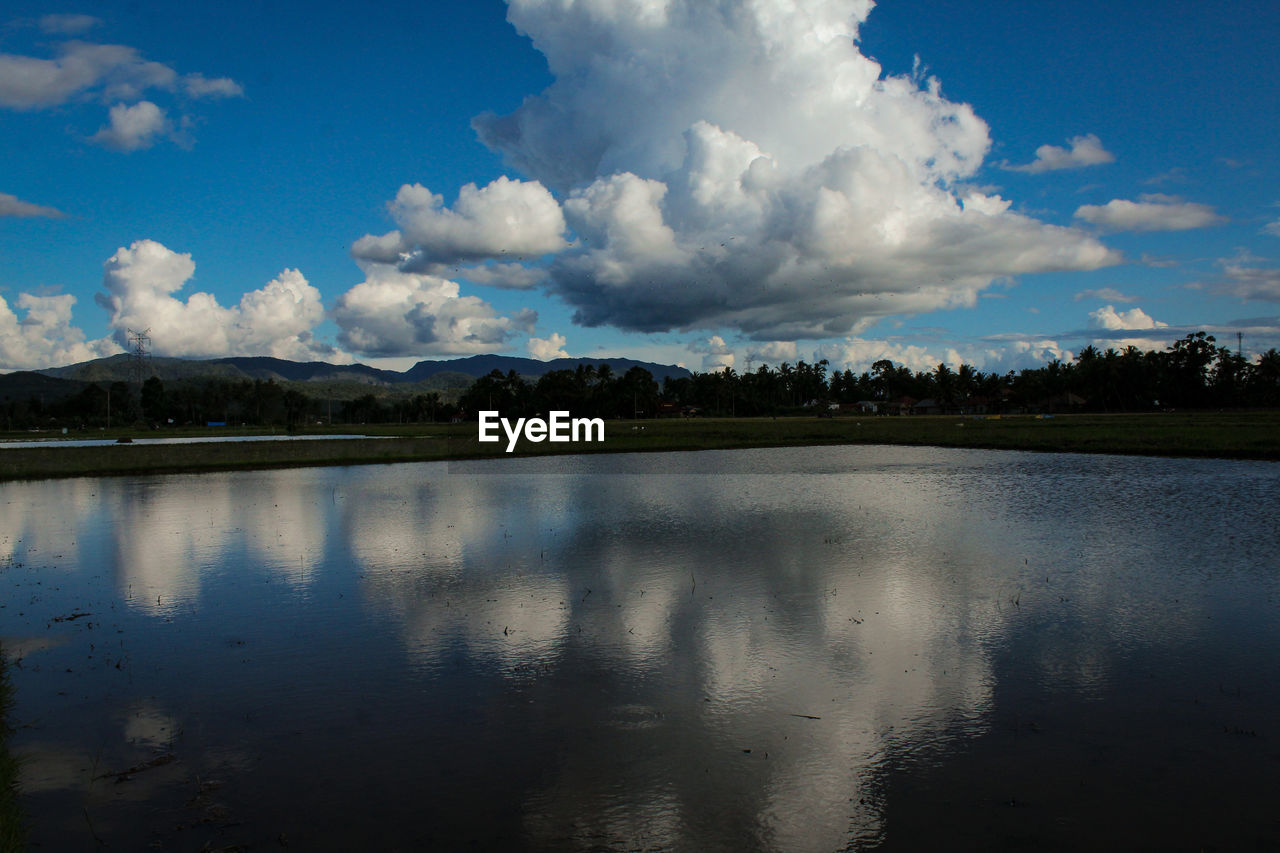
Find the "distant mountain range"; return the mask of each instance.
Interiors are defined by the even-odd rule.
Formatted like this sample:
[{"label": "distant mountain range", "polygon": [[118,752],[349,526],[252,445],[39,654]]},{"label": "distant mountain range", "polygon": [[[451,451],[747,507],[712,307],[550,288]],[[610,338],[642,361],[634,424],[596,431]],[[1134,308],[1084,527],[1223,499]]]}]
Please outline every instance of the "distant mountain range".
[{"label": "distant mountain range", "polygon": [[[155,357],[148,359],[147,372],[166,382],[208,378],[265,380],[351,386],[373,386],[395,391],[461,389],[494,370],[534,378],[555,370],[574,370],[583,365],[608,365],[618,376],[637,366],[649,371],[659,383],[668,377],[678,378],[692,375],[683,367],[619,358],[564,358],[547,361],[500,355],[478,355],[454,360],[422,361],[403,372],[379,369],[362,364],[336,365],[323,362],[298,362],[268,357],[234,357],[200,360]],[[0,376],[0,398],[21,399],[43,395],[58,397],[74,393],[86,384],[132,380],[134,373],[132,359],[127,353],[66,366],[19,372]]]}]

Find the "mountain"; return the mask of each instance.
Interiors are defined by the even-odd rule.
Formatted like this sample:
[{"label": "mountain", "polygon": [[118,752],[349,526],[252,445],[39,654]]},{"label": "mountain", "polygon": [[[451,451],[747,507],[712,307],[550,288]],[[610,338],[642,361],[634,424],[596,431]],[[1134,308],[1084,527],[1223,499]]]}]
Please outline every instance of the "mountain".
[{"label": "mountain", "polygon": [[676,378],[688,377],[692,374],[685,368],[673,365],[665,365],[622,358],[564,358],[542,361],[528,358],[494,355],[477,355],[455,360],[419,362],[402,374],[410,381],[418,381],[442,372],[462,373],[472,377],[484,376],[495,370],[505,373],[513,370],[520,376],[537,377],[549,372],[561,370],[575,370],[580,366],[593,366],[608,365],[617,376],[636,366],[647,369],[660,383],[667,377]]},{"label": "mountain", "polygon": [[31,371],[19,371],[10,374],[0,375],[0,403],[37,399],[47,403],[59,400],[77,393],[89,384],[88,382],[55,378]]},{"label": "mountain", "polygon": [[[518,375],[535,378],[554,370],[574,370],[583,365],[608,365],[617,376],[636,366],[646,369],[660,382],[667,377],[681,378],[692,375],[686,368],[621,358],[565,358],[546,361],[499,355],[477,355],[455,360],[422,361],[403,372],[378,369],[363,364],[337,365],[321,362],[298,362],[268,357],[232,357],[202,360],[154,357],[147,360],[145,372],[166,381],[206,378],[273,380],[279,382],[339,383],[378,386],[393,389],[399,385],[422,383],[457,387],[497,369],[504,374],[514,370]],[[33,371],[46,377],[87,382],[129,381],[135,377],[133,358],[127,353],[66,366]]]}]

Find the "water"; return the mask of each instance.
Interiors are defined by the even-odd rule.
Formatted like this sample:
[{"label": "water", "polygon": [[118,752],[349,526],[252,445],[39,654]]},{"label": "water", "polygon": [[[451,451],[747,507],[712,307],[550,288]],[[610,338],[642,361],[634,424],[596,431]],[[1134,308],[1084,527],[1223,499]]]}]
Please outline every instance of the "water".
[{"label": "water", "polygon": [[22,803],[43,849],[220,847],[585,849],[763,850],[1085,848],[1237,849],[1280,845],[1280,593],[1279,466],[1266,463],[865,447],[541,458],[0,484],[0,632],[16,694],[10,750],[24,758]]}]

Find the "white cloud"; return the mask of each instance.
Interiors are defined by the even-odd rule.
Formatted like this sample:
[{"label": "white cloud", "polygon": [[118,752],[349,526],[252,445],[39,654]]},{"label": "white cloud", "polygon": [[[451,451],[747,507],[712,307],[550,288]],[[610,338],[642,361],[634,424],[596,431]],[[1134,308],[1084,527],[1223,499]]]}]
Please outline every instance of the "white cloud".
[{"label": "white cloud", "polygon": [[230,78],[224,77],[210,79],[199,73],[185,75],[182,81],[183,89],[188,96],[197,98],[206,97],[220,98],[225,97],[238,97],[243,95],[243,89],[241,85]]},{"label": "white cloud", "polygon": [[1192,284],[1191,288],[1207,290],[1245,300],[1280,302],[1280,268],[1263,265],[1262,260],[1243,251],[1238,257],[1219,260],[1218,264],[1222,270],[1222,276],[1216,279]]},{"label": "white cloud", "polygon": [[1262,232],[1268,234],[1275,236],[1280,237],[1280,220],[1275,221],[1267,224],[1263,227]]},{"label": "white cloud", "polygon": [[[1154,348],[1160,349],[1175,336],[1168,334],[1151,334],[1154,330],[1170,329],[1169,324],[1155,319],[1145,313],[1141,308],[1135,307],[1127,311],[1117,311],[1113,305],[1107,305],[1089,314],[1091,328],[1107,332],[1092,340],[1092,344],[1099,349],[1114,348],[1120,350],[1132,346],[1144,351]],[[1128,336],[1122,333],[1136,333]]]},{"label": "white cloud", "polygon": [[[643,331],[728,328],[760,340],[822,338],[859,332],[881,316],[974,305],[980,291],[1008,275],[1094,268],[1118,262],[1121,257],[1079,229],[1055,227],[1011,211],[1008,200],[966,186],[991,147],[986,125],[968,105],[947,101],[935,79],[881,76],[880,65],[859,53],[855,39],[873,4],[833,0],[729,0],[717,4],[510,0],[508,18],[546,57],[556,82],[508,116],[481,115],[473,123],[483,141],[529,177],[561,194],[564,217],[578,239],[551,262],[549,290],[576,307],[575,322]],[[404,238],[386,236],[379,261],[415,246],[439,258],[493,251],[495,240],[464,241],[437,232],[455,227],[438,197],[419,187],[412,208],[427,213],[417,236],[397,217]]]},{"label": "white cloud", "polygon": [[177,78],[176,72],[164,64],[144,60],[136,49],[121,45],[105,45],[74,41],[60,44],[57,59],[47,59],[0,53],[0,105],[21,110],[60,105],[78,94],[97,90],[104,98],[128,100],[137,98],[143,91],[153,88],[172,90]]},{"label": "white cloud", "polygon": [[747,357],[748,362],[762,362],[770,365],[777,366],[785,362],[794,362],[798,359],[797,346],[794,341],[772,341],[753,344],[749,349]]},{"label": "white cloud", "polygon": [[714,335],[704,341],[696,341],[690,344],[688,348],[690,352],[703,354],[702,371],[707,372],[714,372],[734,367],[735,361],[735,356],[732,350],[720,335]]},{"label": "white cloud", "polygon": [[545,282],[547,273],[542,268],[524,266],[518,263],[491,263],[478,266],[456,268],[455,275],[474,283],[497,287],[502,289],[525,290]]},{"label": "white cloud", "polygon": [[949,350],[942,356],[919,345],[885,340],[875,340],[852,337],[842,341],[824,344],[815,353],[818,357],[827,359],[833,369],[842,371],[848,369],[856,373],[870,370],[872,363],[886,359],[896,364],[905,366],[913,371],[933,371],[939,363],[946,362],[956,367],[962,360],[954,350]]},{"label": "white cloud", "polygon": [[[208,78],[198,72],[181,76],[168,65],[144,59],[137,49],[122,45],[97,44],[75,40],[58,43],[53,59],[0,53],[0,106],[18,110],[37,110],[90,99],[118,103],[110,109],[110,122],[88,140],[118,150],[129,151],[150,146],[158,135],[172,130],[164,110],[156,102],[156,93],[171,93],[187,99],[238,96],[244,94],[240,84],[227,77]],[[41,19],[41,26],[50,32],[68,34],[96,23],[97,19],[80,15],[54,15]],[[187,115],[180,124],[185,128],[192,122]]]},{"label": "white cloud", "polygon": [[1076,210],[1074,216],[1112,231],[1175,231],[1195,229],[1223,223],[1227,219],[1216,214],[1211,206],[1183,201],[1177,197],[1158,194],[1141,195],[1139,202],[1116,199],[1104,205],[1085,205]]},{"label": "white cloud", "polygon": [[12,310],[4,298],[0,295],[0,370],[36,369],[80,362],[121,352],[122,348],[107,338],[87,342],[83,331],[71,325],[72,307],[77,300],[71,294],[37,295],[22,293],[16,298],[16,307],[23,313],[21,317]]},{"label": "white cloud", "polygon": [[122,151],[131,151],[150,148],[157,136],[171,132],[171,125],[163,110],[150,101],[142,101],[129,107],[122,103],[112,106],[109,111],[110,126],[102,128],[89,140],[106,147]]},{"label": "white cloud", "polygon": [[968,364],[982,372],[1000,374],[1041,367],[1055,360],[1068,362],[1074,359],[1074,352],[1052,338],[1021,333],[988,336],[974,344],[935,350],[926,345],[900,340],[874,340],[854,337],[840,342],[821,345],[815,355],[829,360],[832,370],[850,369],[855,373],[867,372],[875,362],[886,359],[916,372],[933,372],[941,362],[955,370],[962,364]]},{"label": "white cloud", "polygon": [[[21,318],[0,298],[0,369],[43,367],[122,352],[129,330],[148,330],[156,355],[181,357],[268,356],[301,361],[322,360],[338,363],[353,361],[353,355],[316,339],[313,332],[326,316],[319,291],[296,269],[286,269],[262,287],[242,295],[237,303],[224,308],[211,293],[195,292],[183,299],[174,295],[193,277],[196,267],[191,255],[172,251],[154,240],[141,240],[118,250],[104,265],[103,291],[94,299],[107,313],[114,338],[86,342],[82,330],[71,326],[72,295],[35,296],[21,293],[15,305],[26,314]],[[338,337],[344,346],[365,357],[393,359],[426,355],[476,354],[506,349],[509,338],[534,331],[537,313],[526,309],[511,317],[499,316],[492,306],[477,298],[460,296],[457,283],[433,276],[402,272],[393,267],[364,261],[365,280],[340,296],[331,315],[342,331]],[[544,343],[551,358],[565,344],[564,336],[553,334]],[[408,364],[386,362],[393,369],[404,369]]]},{"label": "white cloud", "polygon": [[1082,291],[1075,294],[1074,298],[1076,302],[1086,299],[1094,299],[1113,302],[1130,303],[1138,301],[1136,297],[1128,296],[1113,288],[1103,288]]},{"label": "white cloud", "polygon": [[1004,165],[1007,170],[1036,174],[1051,171],[1080,168],[1114,162],[1115,158],[1113,154],[1105,150],[1097,136],[1092,134],[1072,138],[1068,141],[1069,149],[1051,145],[1043,145],[1036,149],[1036,159],[1028,164],[1017,166]]},{"label": "white cloud", "polygon": [[1136,307],[1126,311],[1117,311],[1113,305],[1107,305],[1089,313],[1092,327],[1110,330],[1144,330],[1167,327],[1168,324],[1156,320],[1148,315],[1140,308]]},{"label": "white cloud", "polygon": [[401,264],[409,259],[409,247],[400,231],[396,230],[382,235],[367,234],[357,239],[352,245],[351,254],[355,259],[384,264]]},{"label": "white cloud", "polygon": [[93,16],[82,14],[49,14],[41,17],[38,22],[39,29],[48,34],[61,35],[79,35],[102,24],[102,20]]},{"label": "white cloud", "polygon": [[109,326],[114,330],[117,341],[124,342],[127,331],[149,329],[155,354],[169,356],[213,357],[235,355],[267,355],[304,361],[333,356],[333,347],[315,342],[311,330],[323,320],[324,312],[319,292],[296,270],[287,269],[262,288],[243,295],[238,305],[223,308],[211,293],[193,292],[185,302],[173,296],[192,277],[196,267],[190,255],[173,252],[158,242],[143,239],[117,251],[104,265],[104,289],[96,301],[110,313]]},{"label": "white cloud", "polygon": [[546,339],[530,338],[527,343],[527,350],[533,358],[544,361],[561,358],[567,358],[571,357],[564,348],[567,338],[557,333],[553,333]]},{"label": "white cloud", "polygon": [[11,194],[0,193],[0,217],[30,218],[34,217],[53,218],[62,218],[67,215],[56,208],[36,204],[24,201]]},{"label": "white cloud", "polygon": [[357,353],[377,357],[426,355],[480,354],[507,348],[507,341],[520,332],[532,332],[538,315],[527,309],[512,317],[499,316],[491,305],[475,297],[460,296],[458,283],[432,275],[404,272],[390,265],[363,260],[359,262],[366,279],[340,296],[331,315],[341,328],[339,344]]},{"label": "white cloud", "polygon": [[980,370],[989,373],[1002,374],[1040,368],[1054,361],[1066,363],[1073,361],[1076,355],[1055,340],[1049,338],[1026,336],[1009,336],[997,346],[989,346],[974,353],[968,361]]},{"label": "white cloud", "polygon": [[500,177],[482,189],[471,183],[463,187],[452,210],[443,206],[443,197],[418,184],[402,186],[390,206],[390,213],[401,230],[381,237],[367,236],[358,241],[353,250],[359,259],[387,262],[392,251],[398,255],[412,254],[415,267],[503,257],[514,259],[522,257],[535,258],[564,248],[565,220],[558,204],[542,184]]}]

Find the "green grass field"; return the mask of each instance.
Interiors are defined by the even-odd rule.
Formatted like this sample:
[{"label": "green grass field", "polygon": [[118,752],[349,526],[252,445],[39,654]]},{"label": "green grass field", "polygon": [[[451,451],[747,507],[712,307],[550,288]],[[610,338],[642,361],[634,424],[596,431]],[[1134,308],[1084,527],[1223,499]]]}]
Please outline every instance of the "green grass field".
[{"label": "green grass field", "polygon": [[[607,422],[604,443],[519,443],[515,454],[670,451],[837,444],[919,445],[1041,451],[1236,458],[1280,460],[1280,411],[1111,415],[1010,416],[984,419],[949,416],[652,420]],[[179,445],[149,445],[147,438],[185,434],[232,434],[236,431],[208,429],[173,432],[101,432],[67,437],[133,437],[132,444],[85,448],[0,449],[0,480],[68,476],[418,461],[505,456],[506,441],[482,445],[477,439],[477,426],[473,423],[453,425],[428,424],[333,427],[331,433],[361,432],[371,438],[327,441],[210,443]],[[13,439],[32,439],[25,433],[4,436]]]}]

